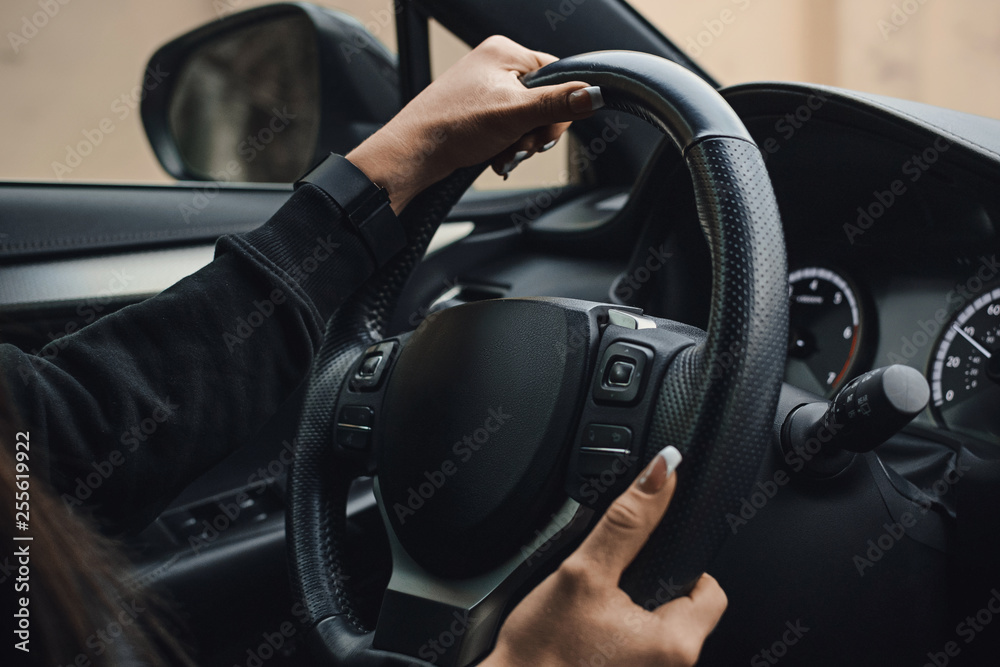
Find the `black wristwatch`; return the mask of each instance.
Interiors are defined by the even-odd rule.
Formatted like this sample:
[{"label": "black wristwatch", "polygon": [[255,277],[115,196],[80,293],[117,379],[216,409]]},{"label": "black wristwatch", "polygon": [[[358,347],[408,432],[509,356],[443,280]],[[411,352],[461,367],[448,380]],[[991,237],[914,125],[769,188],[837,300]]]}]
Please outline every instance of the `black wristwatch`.
[{"label": "black wristwatch", "polygon": [[385,189],[372,182],[362,171],[343,156],[331,153],[303,176],[294,184],[296,189],[307,183],[316,186],[328,195],[344,212],[350,225],[361,238],[377,265],[381,265],[407,245],[406,235],[401,223],[391,208],[388,194]]}]

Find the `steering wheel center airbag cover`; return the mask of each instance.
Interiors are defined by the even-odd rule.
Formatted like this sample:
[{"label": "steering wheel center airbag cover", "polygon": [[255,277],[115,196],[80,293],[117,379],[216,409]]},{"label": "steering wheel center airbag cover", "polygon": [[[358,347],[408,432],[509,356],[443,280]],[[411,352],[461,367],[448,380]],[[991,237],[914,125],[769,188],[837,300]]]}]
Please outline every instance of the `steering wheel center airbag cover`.
[{"label": "steering wheel center airbag cover", "polygon": [[379,482],[386,513],[404,548],[424,569],[452,577],[470,576],[495,566],[525,542],[558,493],[566,448],[572,430],[575,408],[582,388],[591,332],[589,315],[552,301],[528,299],[488,301],[454,308],[434,315],[414,333],[399,357],[387,389],[384,412],[386,416],[378,456]]}]

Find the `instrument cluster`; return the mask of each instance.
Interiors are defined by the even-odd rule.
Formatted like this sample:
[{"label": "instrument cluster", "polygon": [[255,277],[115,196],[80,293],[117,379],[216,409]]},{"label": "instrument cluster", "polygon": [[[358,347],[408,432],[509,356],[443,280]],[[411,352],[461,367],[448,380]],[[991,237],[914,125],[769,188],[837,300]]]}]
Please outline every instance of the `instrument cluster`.
[{"label": "instrument cluster", "polygon": [[[932,395],[929,414],[939,427],[1000,445],[1000,288],[975,275],[968,278],[961,295],[946,290],[947,296],[927,294],[929,319],[917,320],[930,351],[929,360],[916,359],[894,360],[892,354],[880,353],[880,346],[889,349],[897,331],[886,332],[887,341],[880,340],[878,302],[894,298],[891,292],[873,297],[870,286],[857,281],[845,270],[815,263],[793,266],[789,278],[790,324],[786,382],[831,399],[850,380],[877,365],[906,361],[925,373]],[[941,302],[951,304],[951,309],[935,308]],[[892,322],[903,330],[908,324]]]}]

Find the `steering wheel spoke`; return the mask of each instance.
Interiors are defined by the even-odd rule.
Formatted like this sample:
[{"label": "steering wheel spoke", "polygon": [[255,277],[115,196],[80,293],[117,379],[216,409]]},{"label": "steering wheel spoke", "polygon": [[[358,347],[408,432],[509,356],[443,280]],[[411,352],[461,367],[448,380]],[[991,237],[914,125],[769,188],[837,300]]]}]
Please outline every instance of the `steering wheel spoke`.
[{"label": "steering wheel spoke", "polygon": [[387,528],[392,556],[393,572],[385,594],[373,641],[375,649],[421,658],[438,665],[453,667],[469,664],[483,655],[491,647],[508,604],[526,582],[535,579],[552,559],[561,554],[584,533],[594,513],[571,499],[567,499],[546,524],[538,529],[535,537],[524,544],[501,563],[473,577],[457,580],[427,571],[409,555],[392,528],[376,480],[375,491]]}]

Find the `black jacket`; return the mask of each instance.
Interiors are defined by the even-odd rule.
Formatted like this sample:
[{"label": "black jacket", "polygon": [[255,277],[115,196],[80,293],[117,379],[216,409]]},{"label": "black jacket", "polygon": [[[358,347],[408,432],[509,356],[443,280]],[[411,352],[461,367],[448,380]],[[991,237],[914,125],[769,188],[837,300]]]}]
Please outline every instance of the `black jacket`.
[{"label": "black jacket", "polygon": [[34,475],[46,476],[66,503],[92,508],[110,530],[136,530],[152,520],[194,478],[248,440],[305,377],[329,316],[376,268],[359,239],[347,226],[338,207],[321,190],[306,184],[264,225],[249,233],[224,237],[218,243],[214,262],[153,298],[117,311],[31,355],[11,345],[0,345],[0,368],[15,410],[31,437]]}]

